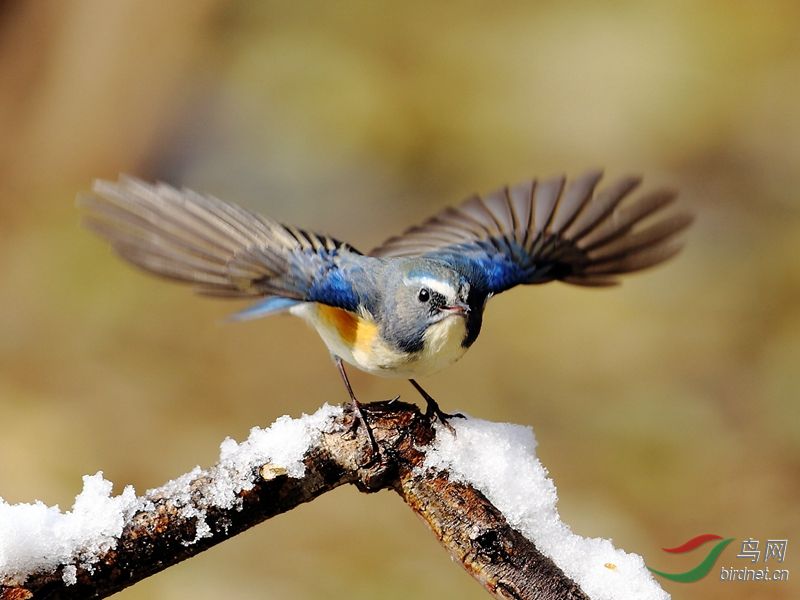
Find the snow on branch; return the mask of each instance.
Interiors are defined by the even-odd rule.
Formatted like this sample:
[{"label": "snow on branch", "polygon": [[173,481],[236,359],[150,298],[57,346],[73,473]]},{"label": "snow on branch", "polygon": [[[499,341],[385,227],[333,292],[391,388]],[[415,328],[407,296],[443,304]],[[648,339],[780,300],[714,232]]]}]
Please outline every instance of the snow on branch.
[{"label": "snow on branch", "polygon": [[665,599],[669,596],[656,584],[640,557],[614,548],[608,540],[577,537],[557,516],[555,487],[534,453],[535,441],[530,428],[471,419],[452,421],[457,435],[430,422],[414,405],[399,402],[366,404],[365,411],[381,450],[379,457],[372,453],[364,435],[352,435],[348,408],[324,406],[314,414],[295,419],[283,416],[267,429],[254,428],[245,442],[223,441],[218,464],[208,470],[196,469],[138,498],[130,485],[119,496],[111,496],[112,485],[99,474],[84,477],[84,487],[68,513],[41,503],[8,505],[0,498],[0,600],[36,598],[102,598],[200,552],[248,528],[344,484],[353,484],[366,493],[393,488],[426,522],[448,552],[496,598],[533,599]]}]

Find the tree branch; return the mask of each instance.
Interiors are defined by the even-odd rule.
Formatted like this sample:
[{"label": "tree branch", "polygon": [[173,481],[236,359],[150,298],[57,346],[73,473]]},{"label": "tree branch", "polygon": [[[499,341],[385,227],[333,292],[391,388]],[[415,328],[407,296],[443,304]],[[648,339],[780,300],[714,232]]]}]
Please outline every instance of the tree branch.
[{"label": "tree branch", "polygon": [[[509,526],[503,514],[472,486],[450,480],[447,472],[421,469],[426,449],[436,436],[433,424],[413,405],[398,402],[367,404],[364,409],[380,448],[380,457],[373,456],[362,432],[354,435],[350,432],[351,414],[345,410],[334,417],[302,459],[306,472],[300,477],[292,477],[283,466],[262,463],[252,488],[239,491],[232,507],[221,508],[212,501],[219,487],[231,477],[223,462],[205,471],[195,471],[145,494],[127,521],[116,545],[90,565],[78,565],[74,575],[65,577],[63,565],[54,571],[31,574],[23,584],[0,586],[0,600],[59,598],[102,598],[196,554],[271,517],[287,511],[341,485],[352,484],[365,493],[391,488],[422,518],[453,557],[496,598],[531,599],[588,599],[584,592],[529,540]],[[69,586],[64,579],[75,581]]]}]

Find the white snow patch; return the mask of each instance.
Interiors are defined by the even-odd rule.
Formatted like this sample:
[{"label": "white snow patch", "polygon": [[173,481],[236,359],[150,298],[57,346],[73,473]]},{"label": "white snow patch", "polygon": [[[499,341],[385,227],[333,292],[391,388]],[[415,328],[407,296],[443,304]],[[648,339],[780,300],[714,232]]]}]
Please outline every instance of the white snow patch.
[{"label": "white snow patch", "polygon": [[[22,585],[29,575],[38,572],[52,572],[62,565],[64,583],[75,584],[78,566],[90,569],[100,556],[114,548],[126,522],[139,510],[154,510],[153,502],[145,498],[137,498],[133,487],[127,486],[120,496],[111,496],[112,484],[99,473],[83,477],[83,491],[76,497],[72,510],[64,513],[56,506],[47,506],[40,501],[10,505],[0,498],[0,585]],[[343,411],[341,407],[332,407],[326,404],[314,414],[295,419],[283,415],[268,429],[253,428],[247,440],[239,444],[229,438],[221,443],[219,464],[208,472],[196,467],[190,472],[147,494],[169,496],[185,518],[197,517],[195,539],[191,543],[213,534],[205,519],[207,509],[213,507],[228,509],[237,505],[237,493],[253,488],[259,477],[259,468],[266,464],[283,469],[289,477],[298,478],[305,474],[303,459],[308,449],[318,443],[326,426]],[[191,482],[204,475],[213,476],[214,486],[201,497],[192,494]]]},{"label": "white snow patch", "polygon": [[77,567],[71,564],[64,567],[62,573],[62,578],[64,582],[68,585],[74,585],[77,581]]},{"label": "white snow patch", "polygon": [[532,429],[519,425],[496,423],[471,418],[464,420],[453,419],[449,422],[456,428],[456,436],[439,426],[434,444],[429,448],[422,468],[448,471],[452,480],[470,484],[484,494],[489,501],[502,512],[509,524],[532,541],[541,552],[550,558],[594,600],[617,600],[621,598],[635,598],[639,600],[666,600],[670,597],[656,582],[639,555],[627,553],[614,547],[609,540],[598,538],[584,538],[574,533],[560,518],[556,507],[557,495],[555,486],[535,454],[536,441]]},{"label": "white snow patch", "polygon": [[[230,509],[240,504],[239,493],[253,488],[260,477],[259,470],[265,464],[284,469],[288,477],[299,478],[306,474],[303,460],[308,449],[318,444],[324,430],[334,418],[342,414],[342,407],[325,404],[316,413],[295,419],[288,416],[282,416],[266,429],[255,427],[251,429],[248,439],[239,443],[228,437],[220,445],[219,461],[212,471],[203,471],[199,467],[157,489],[148,491],[147,495],[169,496],[175,506],[181,509],[181,517],[197,519],[195,538],[185,543],[190,545],[205,537],[210,537],[213,533],[206,520],[208,507]],[[191,482],[202,476],[210,476],[210,484],[199,488],[203,495],[198,497],[192,493]]]},{"label": "white snow patch", "polygon": [[62,514],[58,506],[47,506],[39,501],[32,504],[9,504],[0,498],[0,583],[8,585],[22,584],[30,573],[41,571],[52,571],[64,564],[63,579],[68,585],[76,581],[76,564],[90,567],[94,557],[115,547],[127,519],[139,506],[133,487],[127,486],[120,496],[111,496],[112,483],[103,478],[102,471],[94,475],[83,477],[83,489],[76,498],[71,511]]},{"label": "white snow patch", "polygon": [[211,499],[215,506],[230,507],[234,499],[234,495],[240,491],[252,489],[258,477],[258,469],[265,464],[282,467],[290,478],[300,478],[306,473],[303,459],[308,449],[319,442],[323,430],[336,417],[342,415],[342,407],[325,404],[316,413],[295,419],[285,416],[280,417],[268,429],[252,428],[248,439],[239,444],[228,437],[220,446],[219,468],[225,472],[227,476],[216,478],[218,484]]},{"label": "white snow patch", "polygon": [[[325,404],[316,413],[295,419],[288,416],[282,416],[266,429],[253,427],[246,441],[239,443],[228,437],[221,443],[219,460],[213,470],[205,471],[198,466],[191,471],[157,489],[148,491],[147,495],[169,496],[174,506],[181,509],[181,516],[185,518],[197,518],[197,523],[194,539],[184,543],[190,545],[205,537],[210,537],[213,533],[206,520],[208,508],[232,509],[240,503],[239,494],[253,488],[260,477],[259,469],[266,464],[283,469],[288,477],[299,478],[305,474],[304,457],[309,448],[318,443],[324,430],[342,411],[342,407]],[[203,476],[210,477],[210,484],[200,488],[201,498],[192,492],[191,482]]]}]

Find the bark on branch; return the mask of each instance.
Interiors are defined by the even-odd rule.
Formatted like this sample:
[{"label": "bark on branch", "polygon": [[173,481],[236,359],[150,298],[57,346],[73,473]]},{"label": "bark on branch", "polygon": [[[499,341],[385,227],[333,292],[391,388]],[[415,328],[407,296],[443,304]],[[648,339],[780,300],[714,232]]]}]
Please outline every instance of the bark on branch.
[{"label": "bark on branch", "polygon": [[173,485],[147,492],[143,508],[130,518],[116,547],[90,569],[78,567],[76,584],[65,585],[61,571],[34,574],[22,586],[0,587],[0,600],[71,598],[103,598],[194,555],[269,518],[289,510],[343,484],[352,484],[365,493],[389,488],[395,490],[412,509],[424,519],[444,547],[496,598],[561,600],[589,598],[551,560],[540,553],[532,542],[510,527],[501,513],[471,486],[449,480],[446,472],[433,473],[415,469],[424,460],[424,448],[432,442],[435,434],[432,423],[413,405],[398,402],[369,404],[363,407],[381,450],[378,461],[371,452],[364,436],[350,433],[351,414],[347,410],[333,422],[315,446],[304,456],[305,476],[295,479],[273,464],[262,465],[254,488],[239,493],[240,505],[229,510],[207,506],[208,488],[213,488],[219,467],[209,469],[189,480],[190,502],[205,513],[205,522],[211,530],[198,531],[199,518],[187,515],[186,500],[171,497]]}]

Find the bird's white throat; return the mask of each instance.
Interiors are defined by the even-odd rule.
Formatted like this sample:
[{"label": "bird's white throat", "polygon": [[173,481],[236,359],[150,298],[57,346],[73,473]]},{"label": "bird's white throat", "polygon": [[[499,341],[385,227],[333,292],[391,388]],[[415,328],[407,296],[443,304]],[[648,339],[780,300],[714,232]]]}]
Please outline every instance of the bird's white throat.
[{"label": "bird's white throat", "polygon": [[467,349],[462,345],[466,335],[466,319],[460,315],[454,314],[446,317],[440,321],[429,326],[423,337],[424,347],[414,362],[416,367],[414,376],[423,376],[431,374],[445,368],[461,358]]}]

